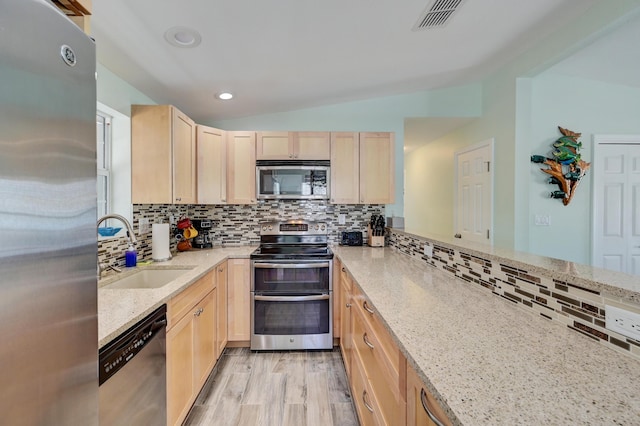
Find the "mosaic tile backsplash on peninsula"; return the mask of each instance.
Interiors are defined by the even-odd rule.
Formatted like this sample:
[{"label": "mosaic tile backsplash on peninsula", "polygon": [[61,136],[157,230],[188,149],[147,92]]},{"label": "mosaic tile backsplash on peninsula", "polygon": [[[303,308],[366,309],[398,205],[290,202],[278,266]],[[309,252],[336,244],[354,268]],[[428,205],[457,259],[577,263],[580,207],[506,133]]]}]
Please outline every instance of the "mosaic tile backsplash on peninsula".
[{"label": "mosaic tile backsplash on peninsula", "polygon": [[605,328],[605,298],[600,292],[563,281],[527,272],[528,271],[469,254],[430,242],[433,247],[433,257],[424,256],[423,247],[427,241],[401,232],[396,232],[392,229],[388,231],[387,244],[405,254],[421,260],[429,265],[443,270],[470,283],[481,286],[495,295],[528,310],[532,310],[548,320],[556,321],[615,350],[625,353],[640,360],[640,341],[626,337]]},{"label": "mosaic tile backsplash on peninsula", "polygon": [[[139,219],[144,218],[149,219],[149,223],[168,223],[170,216],[178,218],[183,215],[193,219],[208,219],[214,222],[211,234],[214,246],[255,244],[259,244],[259,223],[265,221],[295,219],[303,219],[328,222],[329,226],[329,243],[338,243],[341,231],[356,230],[365,231],[371,215],[385,214],[385,205],[335,205],[322,201],[309,200],[293,201],[283,201],[261,202],[254,205],[151,205],[145,204],[133,205],[133,225],[138,241],[136,245],[139,261],[150,260],[152,255],[151,250],[151,233],[138,235]],[[101,262],[106,262],[124,266],[124,253],[128,245],[125,237],[99,241],[99,254]],[[339,217],[343,213],[345,217],[345,225],[339,225]],[[171,239],[171,251],[176,252],[176,241]]]}]

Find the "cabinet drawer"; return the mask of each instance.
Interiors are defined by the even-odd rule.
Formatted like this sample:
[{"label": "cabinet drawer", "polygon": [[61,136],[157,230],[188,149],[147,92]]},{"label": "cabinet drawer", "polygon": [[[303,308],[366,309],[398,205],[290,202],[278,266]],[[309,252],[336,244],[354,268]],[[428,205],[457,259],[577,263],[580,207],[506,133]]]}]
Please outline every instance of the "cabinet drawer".
[{"label": "cabinet drawer", "polygon": [[389,378],[396,380],[405,369],[403,357],[400,353],[398,348],[374,309],[364,296],[358,286],[355,284],[352,292],[353,296],[354,311],[359,313],[367,327],[375,336],[378,341],[377,345],[384,354],[385,372],[389,374]]},{"label": "cabinet drawer", "polygon": [[209,272],[189,287],[170,300],[167,306],[168,314],[168,325],[167,329],[169,329],[187,313],[189,312],[194,305],[204,298],[203,297],[213,290],[215,282],[213,272]]},{"label": "cabinet drawer", "polygon": [[371,385],[372,391],[378,403],[380,413],[387,423],[392,424],[399,419],[404,418],[403,414],[405,410],[400,387],[400,379],[398,374],[389,368],[390,362],[383,350],[378,337],[366,323],[360,311],[354,311],[352,317],[353,337],[353,343],[355,350],[354,359],[358,357],[366,377]]},{"label": "cabinet drawer", "polygon": [[395,423],[386,423],[378,407],[378,404],[365,373],[362,363],[358,356],[353,357],[351,382],[352,384],[353,397],[361,426],[381,425],[394,424]]},{"label": "cabinet drawer", "polygon": [[340,281],[341,285],[345,286],[349,291],[352,291],[353,283],[352,284],[352,279],[348,271],[345,267],[340,264]]}]

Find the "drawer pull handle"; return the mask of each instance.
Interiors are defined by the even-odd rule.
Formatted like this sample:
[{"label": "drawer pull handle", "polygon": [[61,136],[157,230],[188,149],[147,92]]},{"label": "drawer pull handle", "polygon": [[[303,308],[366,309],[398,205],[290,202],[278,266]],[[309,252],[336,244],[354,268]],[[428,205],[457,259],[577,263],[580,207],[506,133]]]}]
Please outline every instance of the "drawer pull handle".
[{"label": "drawer pull handle", "polygon": [[363,340],[366,345],[371,349],[376,349],[373,347],[375,346],[371,344],[367,338],[367,333],[364,333],[363,336]]},{"label": "drawer pull handle", "polygon": [[434,422],[436,426],[445,426],[430,410],[427,405],[427,397],[426,393],[424,389],[421,389],[421,393],[420,396],[422,405],[428,417]]},{"label": "drawer pull handle", "polygon": [[372,413],[374,412],[374,410],[372,406],[367,402],[367,394],[366,390],[363,390],[362,397],[363,403],[366,408]]},{"label": "drawer pull handle", "polygon": [[369,308],[366,300],[364,301],[363,302],[363,307],[368,313],[373,314],[375,313],[374,310],[373,310]]}]

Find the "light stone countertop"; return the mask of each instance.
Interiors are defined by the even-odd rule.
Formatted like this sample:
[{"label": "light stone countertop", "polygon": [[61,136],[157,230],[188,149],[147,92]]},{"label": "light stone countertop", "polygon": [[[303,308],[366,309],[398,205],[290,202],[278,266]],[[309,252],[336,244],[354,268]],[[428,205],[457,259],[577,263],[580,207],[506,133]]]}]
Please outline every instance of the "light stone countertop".
[{"label": "light stone countertop", "polygon": [[401,350],[449,415],[455,425],[603,425],[640,425],[640,362],[601,345],[589,338],[528,312],[477,287],[388,248],[350,247],[333,247],[334,251],[358,283],[380,316]]},{"label": "light stone countertop", "polygon": [[[125,268],[121,273],[103,278],[98,282],[98,330],[99,348],[101,348],[130,327],[186,288],[214,267],[228,258],[248,258],[250,253],[258,246],[237,246],[233,247],[223,247],[204,250],[181,252],[168,261],[162,262],[155,262],[148,266],[142,266],[134,268]],[[157,289],[109,289],[104,286],[146,267],[153,268],[192,267],[176,279]]]}]

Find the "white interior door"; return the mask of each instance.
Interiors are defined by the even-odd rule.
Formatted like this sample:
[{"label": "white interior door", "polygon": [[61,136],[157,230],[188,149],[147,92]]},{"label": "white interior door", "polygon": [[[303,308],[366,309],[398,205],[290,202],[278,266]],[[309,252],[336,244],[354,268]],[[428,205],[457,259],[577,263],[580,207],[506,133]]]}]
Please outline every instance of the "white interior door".
[{"label": "white interior door", "polygon": [[475,145],[464,150],[456,152],[455,156],[456,166],[456,184],[455,211],[456,237],[469,241],[492,244],[493,234],[492,230],[493,214],[492,204],[493,170],[492,164],[493,160],[493,139]]},{"label": "white interior door", "polygon": [[594,136],[593,174],[594,178],[594,194],[593,198],[594,208],[594,225],[592,262],[594,266],[640,276],[640,135],[635,136]]}]

